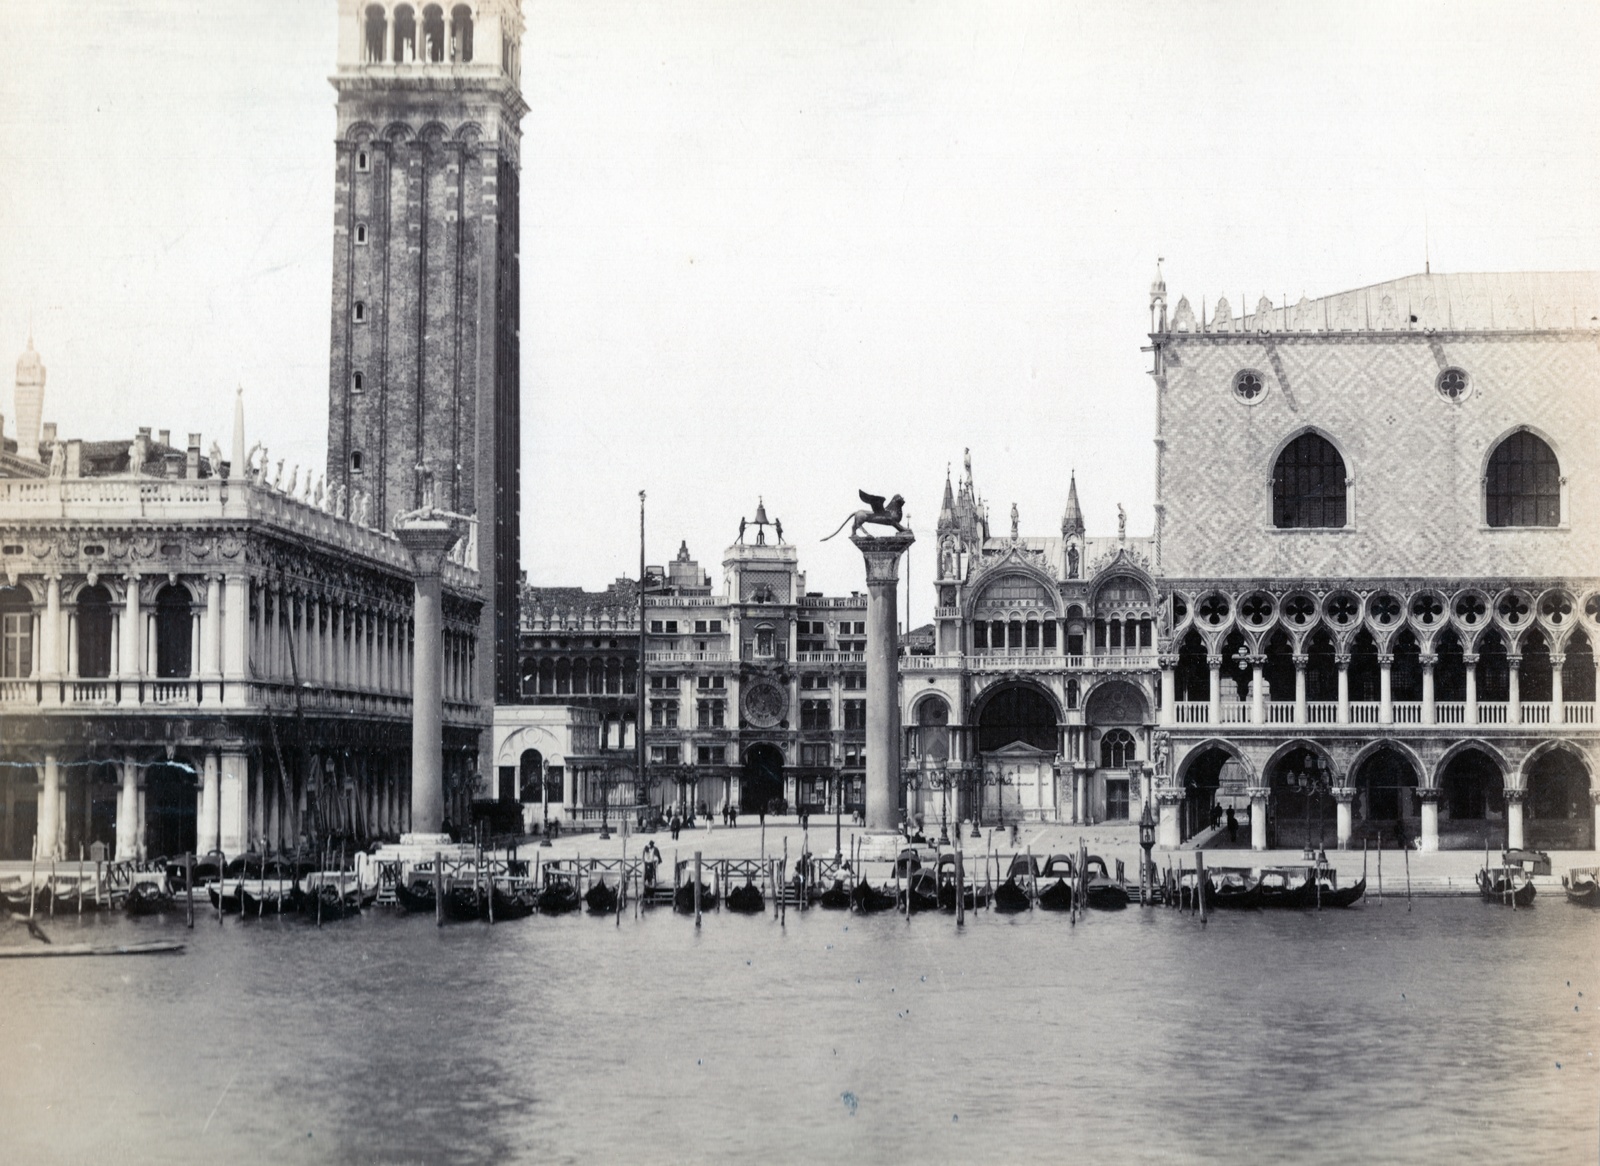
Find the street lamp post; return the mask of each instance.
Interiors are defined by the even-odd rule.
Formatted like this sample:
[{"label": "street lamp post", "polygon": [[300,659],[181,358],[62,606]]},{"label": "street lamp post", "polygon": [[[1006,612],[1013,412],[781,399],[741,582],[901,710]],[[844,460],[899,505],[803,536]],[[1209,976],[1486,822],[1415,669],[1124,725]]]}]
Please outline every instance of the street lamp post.
[{"label": "street lamp post", "polygon": [[[1287,784],[1305,797],[1304,857],[1312,858],[1322,849],[1324,826],[1322,795],[1331,789],[1328,763],[1321,756],[1313,756],[1308,763],[1307,768],[1290,772],[1287,776]],[[1317,801],[1319,833],[1319,843],[1316,851],[1310,846],[1311,798]]]},{"label": "street lamp post", "polygon": [[1139,826],[1139,843],[1144,853],[1144,859],[1140,879],[1141,906],[1145,904],[1149,872],[1152,864],[1152,852],[1156,837],[1156,825],[1151,809],[1151,798],[1145,796]]},{"label": "street lamp post", "polygon": [[831,771],[835,805],[836,825],[835,850],[835,863],[842,861],[842,813],[843,791],[842,783],[843,779],[842,771],[836,768]]},{"label": "street lamp post", "polygon": [[550,824],[548,810],[549,801],[548,774],[548,764],[541,754],[540,761],[541,802],[543,814],[543,832],[540,847],[551,847]]}]

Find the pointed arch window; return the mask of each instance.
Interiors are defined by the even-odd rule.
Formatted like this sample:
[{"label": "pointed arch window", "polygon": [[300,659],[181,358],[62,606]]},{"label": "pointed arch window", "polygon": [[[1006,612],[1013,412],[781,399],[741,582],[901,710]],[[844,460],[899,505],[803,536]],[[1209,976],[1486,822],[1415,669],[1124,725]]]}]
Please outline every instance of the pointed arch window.
[{"label": "pointed arch window", "polygon": [[1548,444],[1534,434],[1523,430],[1512,434],[1501,442],[1490,457],[1485,482],[1487,524],[1492,527],[1554,527],[1560,524],[1561,490],[1559,462]]},{"label": "pointed arch window", "polygon": [[1290,442],[1279,455],[1273,471],[1273,525],[1278,528],[1343,528],[1347,521],[1347,471],[1342,457],[1332,443],[1317,433],[1306,433]]}]

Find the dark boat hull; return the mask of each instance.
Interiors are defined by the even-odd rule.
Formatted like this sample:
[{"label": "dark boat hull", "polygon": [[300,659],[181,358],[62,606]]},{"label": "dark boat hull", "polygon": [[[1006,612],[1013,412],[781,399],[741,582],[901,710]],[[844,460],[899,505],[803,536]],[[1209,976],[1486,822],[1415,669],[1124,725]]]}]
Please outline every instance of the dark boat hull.
[{"label": "dark boat hull", "polygon": [[534,913],[537,908],[537,898],[531,892],[523,891],[507,893],[494,886],[490,892],[492,908],[491,917],[494,922],[512,921],[526,918]]},{"label": "dark boat hull", "polygon": [[618,909],[619,897],[616,889],[604,882],[596,882],[583,897],[589,913],[604,915],[615,913]]},{"label": "dark boat hull", "polygon": [[1064,878],[1059,878],[1047,886],[1038,895],[1037,905],[1042,910],[1060,912],[1070,911],[1073,903],[1073,890],[1071,884]]},{"label": "dark boat hull", "polygon": [[1009,878],[994,890],[993,909],[1002,913],[1019,913],[1030,909],[1032,905],[1029,895],[1016,882],[1014,878]]},{"label": "dark boat hull", "polygon": [[1362,899],[1366,891],[1367,879],[1363,878],[1349,887],[1335,889],[1323,888],[1320,893],[1320,899],[1314,887],[1311,893],[1311,906],[1319,905],[1324,908],[1348,908]]},{"label": "dark boat hull", "polygon": [[[694,883],[684,883],[678,887],[674,895],[674,907],[677,912],[685,914],[693,914],[695,910],[694,895]],[[701,913],[716,906],[717,901],[708,884],[701,883]]]},{"label": "dark boat hull", "polygon": [[241,903],[240,892],[238,887],[231,891],[224,891],[219,888],[219,884],[213,883],[208,885],[207,890],[209,900],[213,909],[217,908],[219,903],[224,914],[238,914],[241,910]]},{"label": "dark boat hull", "polygon": [[893,893],[873,888],[864,878],[852,891],[851,898],[856,911],[862,913],[877,913],[894,909],[897,905],[897,898]]},{"label": "dark boat hull", "polygon": [[1124,887],[1112,881],[1091,880],[1086,890],[1085,901],[1089,907],[1099,910],[1122,910],[1130,905],[1130,897]]},{"label": "dark boat hull", "polygon": [[850,907],[851,897],[850,890],[844,886],[842,880],[836,880],[832,886],[821,894],[818,900],[820,906],[825,909],[836,910],[845,910]]},{"label": "dark boat hull", "polygon": [[569,883],[557,882],[546,886],[539,894],[536,901],[537,909],[541,914],[554,915],[570,913],[577,910],[582,905],[582,901],[575,887]]},{"label": "dark boat hull", "polygon": [[1600,884],[1592,881],[1585,881],[1574,885],[1570,884],[1565,887],[1566,896],[1568,901],[1576,905],[1590,907],[1600,906]]},{"label": "dark boat hull", "polygon": [[[1257,909],[1262,906],[1262,895],[1259,883],[1243,888],[1231,885],[1219,886],[1213,883],[1207,893],[1206,903],[1210,907],[1223,910]],[[1364,880],[1361,886],[1364,893]]]},{"label": "dark boat hull", "polygon": [[437,910],[436,900],[433,885],[427,882],[409,883],[401,881],[395,884],[395,895],[397,903],[408,913],[419,913],[434,914]]},{"label": "dark boat hull", "polygon": [[309,894],[302,894],[301,909],[303,915],[310,920],[333,921],[359,915],[361,907],[354,895],[341,895],[337,887],[326,883]]},{"label": "dark boat hull", "polygon": [[758,914],[764,911],[765,903],[762,891],[751,883],[747,883],[730,891],[725,898],[724,904],[729,911],[747,914]]},{"label": "dark boat hull", "polygon": [[1482,898],[1486,902],[1523,907],[1531,906],[1536,895],[1536,888],[1530,879],[1517,886],[1509,885],[1506,879],[1502,876],[1485,871],[1481,871],[1476,875]]},{"label": "dark boat hull", "polygon": [[277,914],[284,911],[294,912],[299,910],[298,892],[286,884],[281,893],[275,888],[259,896],[245,889],[241,889],[242,914],[247,917]]},{"label": "dark boat hull", "polygon": [[170,909],[173,905],[172,897],[164,891],[156,889],[149,883],[138,883],[133,886],[125,897],[123,905],[126,913],[132,916],[147,916],[159,914]]}]

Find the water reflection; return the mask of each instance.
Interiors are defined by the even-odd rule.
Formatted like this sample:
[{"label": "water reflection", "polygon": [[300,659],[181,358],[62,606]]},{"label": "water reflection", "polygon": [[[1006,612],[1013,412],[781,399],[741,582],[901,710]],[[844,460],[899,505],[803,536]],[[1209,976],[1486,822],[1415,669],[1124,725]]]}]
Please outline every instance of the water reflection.
[{"label": "water reflection", "polygon": [[[5,963],[0,1122],[20,1161],[79,1161],[110,1155],[134,1161],[709,1161],[794,1160],[1059,1161],[1065,1156],[1172,1163],[1505,1160],[1594,1161],[1596,1145],[1595,915],[1552,901],[1515,914],[1470,900],[1432,900],[1339,912],[1222,914],[1206,927],[1169,910],[1094,915],[1074,928],[1062,916],[975,916],[963,934],[946,918],[791,913],[782,929],[769,917],[710,916],[701,930],[663,910],[615,923],[583,917],[447,927],[382,912],[318,930],[295,920],[198,920],[186,956]],[[186,933],[180,920],[55,920],[56,939]]]}]

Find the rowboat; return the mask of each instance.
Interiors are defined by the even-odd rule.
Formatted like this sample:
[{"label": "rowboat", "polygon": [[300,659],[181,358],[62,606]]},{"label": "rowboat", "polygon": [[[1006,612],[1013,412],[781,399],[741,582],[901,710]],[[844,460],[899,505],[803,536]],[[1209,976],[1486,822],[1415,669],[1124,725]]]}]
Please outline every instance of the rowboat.
[{"label": "rowboat", "polygon": [[1521,867],[1504,866],[1481,869],[1476,876],[1483,901],[1528,908],[1537,894],[1531,877]]},{"label": "rowboat", "polygon": [[1600,906],[1600,868],[1571,868],[1568,875],[1562,877],[1562,881],[1568,901],[1581,906]]},{"label": "rowboat", "polygon": [[61,945],[54,944],[23,947],[19,946],[0,946],[0,958],[20,958],[128,955],[153,954],[184,951],[184,942],[168,940],[153,940],[127,944],[97,944],[85,943]]}]

